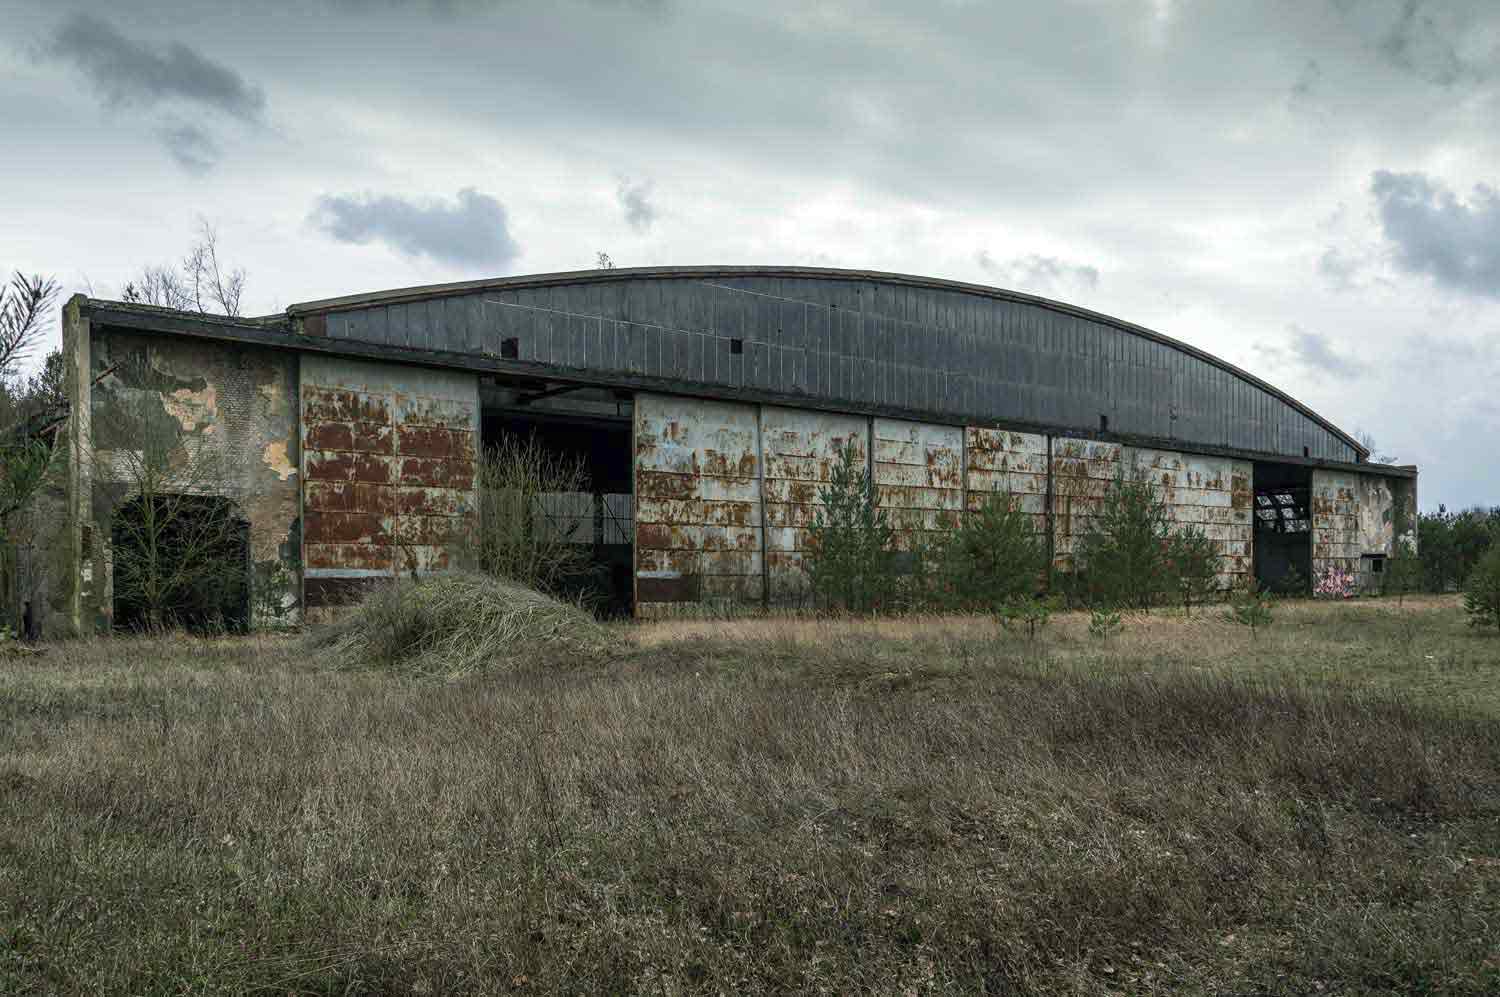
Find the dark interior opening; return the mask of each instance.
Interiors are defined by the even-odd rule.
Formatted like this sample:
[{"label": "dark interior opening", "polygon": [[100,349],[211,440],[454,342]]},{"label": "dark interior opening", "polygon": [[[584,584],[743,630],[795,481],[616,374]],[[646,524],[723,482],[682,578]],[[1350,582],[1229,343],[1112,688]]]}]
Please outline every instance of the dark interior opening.
[{"label": "dark interior opening", "polygon": [[[533,412],[513,407],[484,409],[480,434],[486,448],[506,434],[533,439],[551,455],[573,460],[582,460],[587,470],[589,494],[543,496],[543,508],[536,513],[568,526],[576,542],[592,548],[588,569],[564,580],[562,596],[582,599],[601,617],[629,617],[633,612],[634,593],[633,574],[634,507],[633,488],[632,422],[629,415],[605,415],[587,412],[545,411],[540,406]],[[571,395],[557,398],[558,405],[566,404]],[[589,396],[584,394],[579,407],[585,407]],[[628,414],[628,403],[617,408]]]},{"label": "dark interior opening", "polygon": [[1310,590],[1312,569],[1311,468],[1294,465],[1256,462],[1254,466],[1252,515],[1253,519],[1253,556],[1255,577],[1261,588],[1284,594],[1301,594]]},{"label": "dark interior opening", "polygon": [[129,630],[180,627],[199,633],[217,631],[246,632],[250,622],[250,550],[248,522],[241,518],[230,500],[221,496],[158,495],[149,502],[139,495],[117,508],[111,528],[115,628]]}]

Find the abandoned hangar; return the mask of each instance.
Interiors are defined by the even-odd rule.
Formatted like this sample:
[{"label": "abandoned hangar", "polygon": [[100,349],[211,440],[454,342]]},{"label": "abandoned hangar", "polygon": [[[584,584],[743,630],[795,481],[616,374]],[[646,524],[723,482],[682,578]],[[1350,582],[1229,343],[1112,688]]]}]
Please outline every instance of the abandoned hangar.
[{"label": "abandoned hangar", "polygon": [[1220,547],[1223,584],[1275,583],[1294,568],[1304,579],[1334,565],[1369,578],[1413,525],[1417,468],[1372,464],[1360,443],[1293,398],[1235,366],[1171,337],[1072,305],[990,287],[891,273],[788,267],[684,267],[619,269],[514,277],[375,292],[293,305],[273,317],[228,318],[76,296],[63,309],[69,402],[64,591],[53,596],[75,632],[107,628],[114,619],[106,462],[86,456],[134,445],[124,413],[146,403],[188,442],[222,457],[220,477],[208,484],[246,525],[242,555],[254,589],[255,620],[315,618],[396,572],[444,570],[456,561],[452,540],[476,508],[475,457],[502,433],[530,434],[548,450],[587,462],[592,493],[561,497],[545,515],[570,519],[580,542],[591,544],[615,609],[649,618],[708,601],[801,606],[808,598],[802,558],[820,487],[842,446],[854,446],[902,543],[945,528],[996,490],[1018,494],[1062,567],[1109,481],[1137,467],[1159,486],[1174,523],[1199,525]]}]

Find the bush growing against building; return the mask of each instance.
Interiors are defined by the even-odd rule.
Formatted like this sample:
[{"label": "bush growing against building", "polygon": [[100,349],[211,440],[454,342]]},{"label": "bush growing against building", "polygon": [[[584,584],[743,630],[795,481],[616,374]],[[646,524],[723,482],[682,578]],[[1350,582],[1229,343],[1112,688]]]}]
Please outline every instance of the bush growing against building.
[{"label": "bush growing against building", "polygon": [[565,513],[557,504],[558,497],[589,494],[590,480],[584,460],[552,454],[534,438],[506,434],[481,454],[476,471],[478,517],[471,523],[469,535],[459,540],[460,560],[483,573],[547,592],[557,592],[565,581],[587,571],[592,563],[592,522]]},{"label": "bush growing against building", "polygon": [[1129,475],[1119,474],[1108,487],[1097,514],[1090,521],[1079,542],[1076,554],[1086,575],[1086,585],[1091,604],[1113,607],[1133,607],[1148,610],[1171,585],[1170,555],[1171,543],[1170,522],[1165,502],[1150,479],[1139,471]]},{"label": "bush growing against building", "polygon": [[830,472],[830,481],[819,490],[820,505],[809,529],[809,546],[805,561],[814,596],[822,606],[854,613],[870,613],[888,607],[897,588],[893,530],[879,505],[864,461],[852,441],[844,446]]},{"label": "bush growing against building", "polygon": [[1464,606],[1470,625],[1478,627],[1494,627],[1500,630],[1500,546],[1492,546],[1480,560],[1468,577],[1464,589]]},{"label": "bush growing against building", "polygon": [[1197,526],[1188,526],[1170,538],[1168,545],[1167,562],[1168,573],[1187,615],[1191,615],[1193,605],[1203,603],[1212,597],[1218,588],[1219,551],[1216,544]]},{"label": "bush growing against building", "polygon": [[935,599],[940,607],[953,610],[993,612],[1006,601],[1035,595],[1041,585],[1047,560],[1044,537],[1037,531],[1033,517],[1022,509],[1019,498],[1009,493],[990,494],[980,508],[968,513],[957,528],[948,534],[934,554],[936,581]]}]

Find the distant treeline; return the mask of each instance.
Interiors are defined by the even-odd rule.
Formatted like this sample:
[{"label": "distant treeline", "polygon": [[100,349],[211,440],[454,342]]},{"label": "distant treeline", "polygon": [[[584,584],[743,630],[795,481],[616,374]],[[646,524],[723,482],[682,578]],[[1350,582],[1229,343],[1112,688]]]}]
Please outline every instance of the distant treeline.
[{"label": "distant treeline", "polygon": [[1462,587],[1481,558],[1500,537],[1500,506],[1479,506],[1452,513],[1442,505],[1437,512],[1420,514],[1419,518],[1418,551],[1421,564],[1421,583],[1430,592],[1445,592]]}]

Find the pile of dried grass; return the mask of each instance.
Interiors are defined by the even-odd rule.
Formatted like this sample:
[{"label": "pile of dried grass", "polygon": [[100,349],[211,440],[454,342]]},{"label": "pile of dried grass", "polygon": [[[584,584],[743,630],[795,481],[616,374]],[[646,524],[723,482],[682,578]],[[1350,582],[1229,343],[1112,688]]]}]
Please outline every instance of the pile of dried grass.
[{"label": "pile of dried grass", "polygon": [[616,639],[584,609],[512,582],[477,573],[436,575],[419,581],[397,580],[373,592],[344,617],[312,634],[313,646],[332,651],[339,663],[349,667],[384,667],[417,674],[462,674],[517,660],[518,653],[533,653],[543,648],[548,654],[574,660],[593,660],[609,652]]}]

